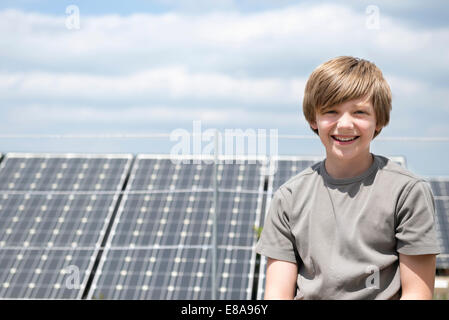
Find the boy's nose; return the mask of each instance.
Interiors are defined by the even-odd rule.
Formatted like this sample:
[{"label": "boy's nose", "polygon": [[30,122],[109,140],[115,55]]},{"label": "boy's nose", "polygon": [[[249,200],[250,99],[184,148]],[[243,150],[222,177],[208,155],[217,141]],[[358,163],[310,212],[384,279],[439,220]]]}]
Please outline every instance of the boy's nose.
[{"label": "boy's nose", "polygon": [[351,129],[354,127],[351,115],[344,113],[338,120],[337,124],[337,128],[347,128]]}]

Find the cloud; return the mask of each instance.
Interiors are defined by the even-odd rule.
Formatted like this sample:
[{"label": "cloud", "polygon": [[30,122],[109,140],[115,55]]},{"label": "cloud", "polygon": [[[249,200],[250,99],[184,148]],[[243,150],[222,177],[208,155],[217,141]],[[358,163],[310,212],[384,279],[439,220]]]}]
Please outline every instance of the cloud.
[{"label": "cloud", "polygon": [[426,113],[432,112],[442,112],[448,115],[449,113],[449,92],[445,86],[437,85],[436,87],[433,83],[417,79],[409,78],[391,74],[386,74],[385,77],[389,83],[393,94],[393,109],[395,105],[402,109],[401,111],[421,111],[426,110]]},{"label": "cloud", "polygon": [[305,79],[297,78],[288,79],[276,78],[240,78],[218,73],[192,73],[181,67],[170,67],[153,69],[124,76],[108,76],[89,74],[32,72],[24,73],[0,73],[0,93],[4,99],[19,101],[23,98],[41,100],[59,101],[69,103],[76,101],[106,102],[119,101],[128,104],[138,101],[145,102],[156,98],[171,101],[193,100],[200,101],[230,101],[242,103],[264,103],[277,104],[296,103],[301,96],[305,83]]},{"label": "cloud", "polygon": [[[410,74],[410,59],[422,75],[428,76],[428,72],[443,73],[449,71],[447,40],[449,36],[449,28],[414,28],[381,12],[378,31],[366,28],[367,16],[365,10],[355,10],[344,6],[325,3],[317,5],[308,3],[258,12],[243,13],[236,11],[214,12],[190,14],[178,13],[89,16],[84,16],[81,9],[81,29],[69,31],[65,26],[65,17],[22,12],[15,10],[0,11],[0,37],[3,47],[2,70],[15,71],[21,68],[66,71],[85,71],[107,74],[115,73],[126,74],[163,66],[183,65],[191,69],[210,72],[217,71],[228,73],[239,72],[253,74],[265,73],[267,77],[289,72],[305,76],[308,70],[296,69],[289,71],[292,65],[302,65],[324,60],[336,55],[351,54],[374,57],[381,64],[390,66],[390,60],[395,63],[390,67],[404,74]],[[276,64],[276,68],[266,68],[268,64]],[[426,69],[420,69],[419,65],[425,65]]]},{"label": "cloud", "polygon": [[73,126],[89,126],[93,124],[116,126],[130,126],[134,125],[138,126],[147,125],[151,128],[151,125],[170,124],[188,124],[194,121],[201,121],[210,126],[215,126],[232,128],[236,126],[245,127],[260,128],[269,123],[271,128],[278,128],[282,126],[291,126],[300,124],[300,115],[298,111],[296,117],[292,117],[291,113],[279,113],[274,117],[271,111],[257,112],[230,107],[223,109],[200,108],[193,110],[180,106],[179,107],[155,106],[148,105],[144,107],[138,106],[136,107],[132,106],[125,109],[111,110],[105,110],[87,106],[63,108],[56,106],[41,105],[35,104],[25,106],[21,108],[11,109],[6,113],[12,125],[21,125],[33,122],[35,127],[45,127],[49,125],[56,124],[63,126],[69,124]]},{"label": "cloud", "polygon": [[[86,16],[81,9],[80,30],[66,29],[64,12],[59,16],[10,10],[0,11],[0,41],[2,49],[0,63],[0,92],[4,123],[12,121],[25,125],[25,120],[32,121],[25,113],[34,114],[41,122],[73,120],[74,125],[85,119],[100,124],[151,119],[169,124],[171,119],[207,119],[218,122],[261,123],[268,125],[279,115],[285,123],[285,130],[297,130],[295,123],[307,77],[318,64],[337,55],[355,55],[374,61],[384,72],[391,81],[394,98],[394,112],[398,111],[398,118],[410,109],[420,112],[430,112],[425,103],[430,102],[437,107],[432,112],[436,121],[444,121],[448,108],[447,82],[440,81],[435,85],[435,79],[445,79],[449,70],[448,52],[449,27],[415,28],[381,11],[379,29],[372,30],[366,27],[367,16],[365,10],[354,9],[341,5],[308,3],[254,12],[240,12],[232,9],[234,1],[222,1],[226,11],[179,13]],[[289,113],[295,121],[283,116]],[[434,124],[427,122],[424,126],[430,127]]]}]

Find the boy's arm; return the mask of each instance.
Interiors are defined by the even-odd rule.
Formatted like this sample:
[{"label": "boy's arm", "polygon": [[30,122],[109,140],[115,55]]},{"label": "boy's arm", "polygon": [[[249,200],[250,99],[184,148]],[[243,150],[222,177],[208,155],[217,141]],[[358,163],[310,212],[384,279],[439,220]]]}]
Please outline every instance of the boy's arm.
[{"label": "boy's arm", "polygon": [[296,263],[268,258],[267,268],[266,275],[266,281],[265,294],[264,299],[269,300],[276,300],[280,299],[283,300],[294,299],[296,292],[297,268]]},{"label": "boy's arm", "polygon": [[429,300],[433,298],[436,264],[436,257],[434,254],[420,255],[409,255],[399,254],[401,284],[402,288],[402,293],[401,300]]}]

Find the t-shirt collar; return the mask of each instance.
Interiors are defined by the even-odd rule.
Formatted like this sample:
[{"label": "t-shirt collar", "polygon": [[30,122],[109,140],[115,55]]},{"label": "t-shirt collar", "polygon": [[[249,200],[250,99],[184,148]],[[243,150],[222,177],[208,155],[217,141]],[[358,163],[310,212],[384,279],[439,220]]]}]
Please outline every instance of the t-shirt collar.
[{"label": "t-shirt collar", "polygon": [[373,158],[373,162],[371,166],[366,171],[359,175],[355,177],[338,179],[336,178],[331,177],[328,173],[325,168],[325,160],[321,161],[320,170],[320,172],[324,179],[328,184],[337,185],[343,185],[350,184],[356,182],[358,182],[366,178],[375,172],[376,172],[379,167],[377,157],[373,154],[372,153]]}]

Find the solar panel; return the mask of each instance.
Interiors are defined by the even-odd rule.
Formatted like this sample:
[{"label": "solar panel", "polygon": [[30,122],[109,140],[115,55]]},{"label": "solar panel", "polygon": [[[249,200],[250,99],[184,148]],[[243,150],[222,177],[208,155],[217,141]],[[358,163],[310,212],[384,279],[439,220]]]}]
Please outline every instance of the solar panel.
[{"label": "solar panel", "polygon": [[449,179],[439,178],[432,178],[428,180],[433,192],[435,200],[436,214],[435,224],[439,243],[441,251],[440,255],[437,256],[437,268],[445,269],[449,268]]},{"label": "solar panel", "polygon": [[95,250],[69,249],[26,249],[2,248],[0,251],[0,297],[10,299],[79,299],[82,291],[86,284],[87,279],[95,257]]},{"label": "solar panel", "polygon": [[119,190],[121,186],[120,183],[126,173],[123,169],[128,165],[131,155],[85,155],[67,154],[63,155],[51,154],[22,154],[8,153],[5,157],[0,165],[0,190],[15,191],[75,191],[79,190],[86,191],[104,191]]},{"label": "solar panel", "polygon": [[[187,299],[191,300],[204,299],[211,299],[211,273],[210,269],[211,255],[210,247],[197,247],[173,246],[173,247],[145,249],[136,248],[132,250],[112,248],[108,250],[100,264],[101,274],[98,280],[96,289],[89,298],[120,299],[147,299],[158,300]],[[248,262],[253,260],[253,254],[251,250],[230,247],[226,248],[220,247],[217,252],[218,264],[217,262],[218,299],[247,299],[251,295],[253,270],[254,264]]]},{"label": "solar panel", "polygon": [[272,172],[272,188],[273,191],[276,191],[281,185],[294,176],[312,165],[317,162],[322,161],[325,157],[315,156],[306,157],[294,156],[280,156],[272,160],[274,170]]},{"label": "solar panel", "polygon": [[[158,289],[156,283],[166,276],[170,270],[176,270],[175,254],[178,249],[180,255],[186,254],[186,268],[194,270],[195,261],[191,256],[199,255],[207,247],[204,258],[207,267],[204,272],[205,277],[210,277],[211,260],[210,256],[212,235],[213,191],[213,163],[173,163],[167,155],[138,155],[125,194],[112,229],[110,238],[105,252],[106,256],[115,257],[125,248],[140,256],[166,256],[171,252],[173,257],[161,271],[157,264],[146,266],[138,264],[139,270],[134,270],[131,274],[151,272],[155,282],[148,285],[148,291],[139,285],[128,286],[127,292],[111,293],[116,299],[133,299],[137,297],[144,299],[164,299],[171,295],[169,287]],[[258,224],[262,204],[265,164],[260,161],[252,163],[248,160],[238,161],[229,161],[222,157],[218,166],[219,195],[217,225],[217,241],[224,262],[233,257],[234,251],[239,252],[246,258],[242,263],[250,268],[254,268],[256,234],[253,227]],[[239,278],[241,280],[229,282],[233,285],[219,292],[219,299],[249,299],[251,293],[253,277],[252,272],[245,272],[243,281],[242,274],[228,273],[227,277],[231,279]],[[95,278],[89,297],[97,296],[119,284],[120,276],[112,279],[106,275],[121,273],[119,266],[106,259]],[[178,282],[181,287],[174,285],[175,299],[191,299],[196,296],[193,284],[184,291],[183,286],[188,279]],[[211,299],[211,293],[208,281],[200,283],[200,298]],[[128,273],[125,269],[125,283]]]},{"label": "solar panel", "polygon": [[429,181],[431,187],[433,192],[434,196],[449,196],[449,178],[446,179],[442,178],[430,178],[426,180]]},{"label": "solar panel", "polygon": [[[185,192],[157,193],[144,195],[138,194],[125,194],[116,222],[112,230],[112,240],[110,244],[113,248],[126,246],[131,247],[146,246],[150,244],[167,245],[202,245],[210,243],[212,234],[213,192],[193,191],[183,191]],[[258,193],[250,194],[226,191],[220,193],[219,202],[219,215],[217,219],[217,242],[224,245],[243,246],[253,246],[255,233],[253,229],[257,216],[258,207],[262,198]]]},{"label": "solar panel", "polygon": [[[7,154],[0,166],[0,190],[3,194],[0,198],[0,248],[5,259],[0,268],[0,298],[80,298],[106,229],[118,199],[118,193],[121,189],[131,160],[132,155],[93,155]],[[64,271],[67,266],[75,271],[79,281],[76,287],[65,286],[62,280],[71,274]]]},{"label": "solar panel", "polygon": [[44,247],[48,248],[57,247],[81,247],[94,246],[99,240],[99,233],[105,225],[111,214],[117,199],[117,195],[60,194],[55,195],[49,194],[5,194],[0,197],[0,248],[10,247],[25,248]]},{"label": "solar panel", "polygon": [[[213,174],[214,166],[213,159],[206,158],[202,161],[185,159],[171,159],[169,155],[138,155],[136,161],[131,177],[128,190],[163,190],[165,191],[176,190],[208,188],[213,188]],[[258,190],[260,186],[260,169],[261,163],[265,160],[234,160],[221,156],[218,168],[218,179],[220,188],[225,189],[230,189],[239,188],[243,190]]]}]

